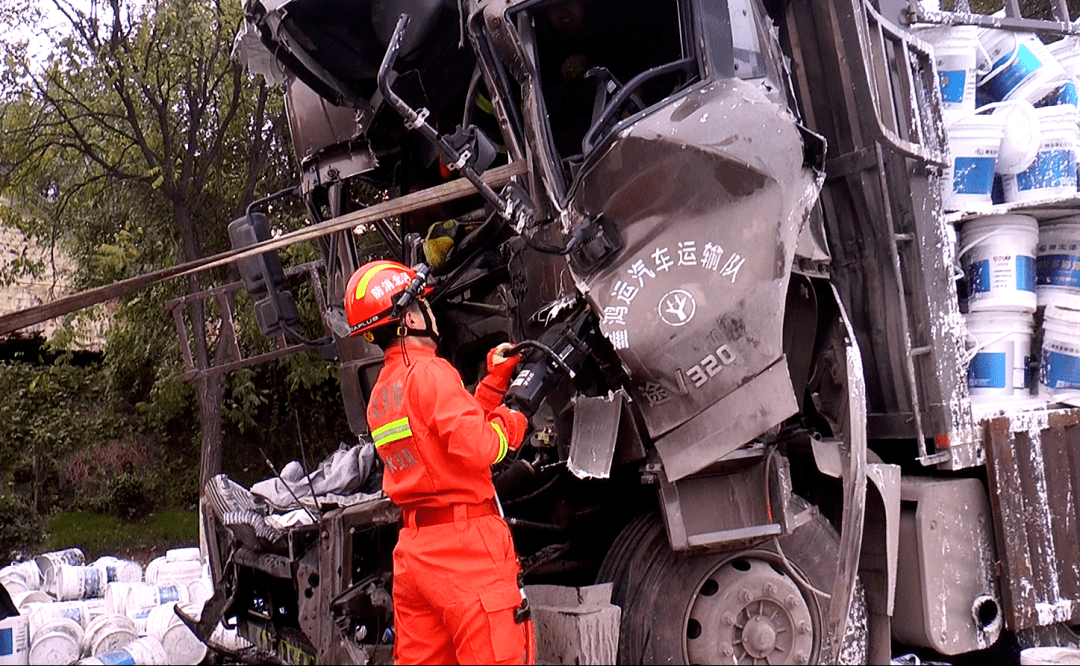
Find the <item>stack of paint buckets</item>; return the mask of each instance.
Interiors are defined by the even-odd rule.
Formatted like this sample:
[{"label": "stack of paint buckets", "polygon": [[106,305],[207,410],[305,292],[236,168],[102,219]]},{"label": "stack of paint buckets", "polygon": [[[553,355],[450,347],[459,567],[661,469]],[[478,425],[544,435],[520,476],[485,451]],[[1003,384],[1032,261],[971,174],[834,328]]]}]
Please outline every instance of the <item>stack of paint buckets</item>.
[{"label": "stack of paint buckets", "polygon": [[1075,404],[1080,397],[1080,217],[1070,217],[1041,223],[1037,253],[1037,282],[1038,304],[1042,312],[1040,389],[1053,402],[1067,400]]},{"label": "stack of paint buckets", "polygon": [[977,218],[964,223],[960,231],[958,252],[967,280],[967,313],[965,317],[971,348],[968,359],[968,383],[973,404],[996,405],[1000,403],[1016,404],[1030,399],[1030,382],[1029,363],[1037,304],[1036,287],[1036,251],[1039,229],[1036,219],[1024,215],[1004,214]]},{"label": "stack of paint buckets", "polygon": [[[949,26],[923,29],[917,35],[933,46],[944,110],[944,120],[951,158],[942,178],[943,207],[950,211],[983,212],[996,203],[1030,202],[1077,195],[1077,154],[1080,143],[1077,110],[1077,77],[1080,73],[1080,48],[1072,38],[1047,46],[1035,34],[967,26]],[[995,175],[1000,189],[995,193]]]},{"label": "stack of paint buckets", "polygon": [[[1040,222],[1034,218],[1013,213],[974,218],[961,226],[958,252],[967,280],[967,329],[972,347],[969,353],[968,383],[973,403],[995,407],[1021,407],[1025,404],[1080,399],[1080,216]],[[1030,361],[1034,337],[1041,340],[1038,398],[1034,397]]]},{"label": "stack of paint buckets", "polygon": [[[214,592],[198,548],[176,548],[150,563],[145,573],[138,563],[107,556],[88,564],[81,549],[74,548],[43,554],[32,560],[0,568],[0,581],[11,594],[20,615],[0,620],[0,666],[73,663],[98,664],[198,664],[206,655],[206,646],[175,616],[174,605],[197,618],[203,604]],[[226,645],[240,645],[221,627],[213,640]]]}]

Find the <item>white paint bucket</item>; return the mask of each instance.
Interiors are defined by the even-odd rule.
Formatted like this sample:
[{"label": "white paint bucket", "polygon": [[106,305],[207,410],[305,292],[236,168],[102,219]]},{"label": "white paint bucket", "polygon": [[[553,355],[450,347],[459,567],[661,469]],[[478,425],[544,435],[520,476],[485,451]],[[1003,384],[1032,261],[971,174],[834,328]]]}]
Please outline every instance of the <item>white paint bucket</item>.
[{"label": "white paint bucket", "polygon": [[[207,653],[207,646],[180,620],[175,611],[177,604],[168,604],[153,608],[147,619],[147,635],[159,640],[167,654],[169,664],[199,665]],[[197,617],[202,610],[190,604],[184,604],[180,607],[190,615]]]},{"label": "white paint bucket", "polygon": [[32,636],[40,627],[56,619],[69,619],[77,623],[81,628],[85,628],[91,619],[89,610],[83,601],[65,601],[48,604],[35,605],[29,614],[30,632]]},{"label": "white paint bucket", "polygon": [[235,627],[229,628],[224,627],[222,623],[218,623],[210,638],[211,641],[225,649],[234,652],[238,652],[253,647],[253,644],[245,638],[239,635]]},{"label": "white paint bucket", "polygon": [[14,594],[22,592],[31,591],[31,588],[22,575],[15,572],[7,572],[2,576],[0,576],[0,582],[8,592],[10,594]]},{"label": "white paint bucket", "polygon": [[964,223],[961,229],[959,257],[968,280],[967,302],[969,312],[1003,309],[1032,312],[1036,309],[1035,276],[1035,258],[1038,239],[1038,222],[1029,216],[1007,214],[976,218]]},{"label": "white paint bucket", "polygon": [[152,560],[146,567],[144,575],[144,581],[148,583],[156,583],[157,581],[158,572],[162,564],[166,562],[166,556],[162,555]]},{"label": "white paint bucket", "polygon": [[105,614],[93,620],[86,629],[81,644],[81,648],[84,655],[96,656],[121,649],[129,643],[139,638],[134,622],[126,616],[115,614]]},{"label": "white paint bucket", "polygon": [[156,585],[149,583],[137,583],[130,586],[123,604],[125,614],[132,616],[143,610],[169,603],[180,602],[185,603],[189,601],[187,588],[183,585],[175,584]]},{"label": "white paint bucket", "polygon": [[113,556],[103,556],[94,562],[93,566],[105,571],[107,582],[124,582],[128,583],[141,582],[143,579],[143,571],[142,566],[138,563],[133,561],[120,559]]},{"label": "white paint bucket", "polygon": [[134,623],[139,637],[143,637],[147,635],[147,620],[154,607],[142,609],[129,616]]},{"label": "white paint bucket", "polygon": [[1009,174],[1001,176],[1005,202],[1025,202],[1064,196],[1075,196],[1077,188],[1077,108],[1069,105],[1058,106],[1036,108],[1035,112],[1039,119],[1040,143],[1037,156],[1032,164],[1025,170],[1015,175]]},{"label": "white paint bucket", "polygon": [[942,205],[947,210],[977,211],[992,205],[992,193],[996,162],[1004,133],[1002,119],[986,115],[971,115],[953,121],[946,127],[951,159],[942,174]]},{"label": "white paint bucket", "polygon": [[1078,107],[1078,93],[1076,79],[1069,79],[1059,85],[1038,104],[1041,106],[1070,105],[1074,107]]},{"label": "white paint bucket", "polygon": [[197,605],[201,608],[203,604],[213,596],[213,582],[208,578],[202,577],[192,581],[187,585],[189,602]]},{"label": "white paint bucket", "polygon": [[203,573],[202,563],[197,560],[182,560],[170,561],[166,560],[158,565],[155,572],[154,581],[149,581],[160,585],[173,584],[187,586],[190,582],[201,578]]},{"label": "white paint bucket", "polygon": [[1055,305],[1080,311],[1080,218],[1067,218],[1063,220],[1044,223],[1040,228],[1036,264],[1036,289],[1038,305],[1042,306]]},{"label": "white paint bucket", "polygon": [[29,590],[18,593],[10,594],[13,604],[21,613],[28,614],[28,612],[34,605],[44,603],[51,603],[54,601],[52,597],[40,590]]},{"label": "white paint bucket", "polygon": [[969,351],[968,372],[968,384],[972,402],[999,400],[1004,397],[1027,394],[1030,385],[1028,368],[1034,327],[1032,313],[1000,310],[994,311],[971,312],[965,316],[969,338],[973,341],[974,347]]},{"label": "white paint bucket", "polygon": [[951,114],[971,112],[975,107],[975,94],[977,79],[977,55],[979,48],[978,28],[974,26],[947,26],[919,30],[917,36],[932,45],[946,120]]},{"label": "white paint bucket", "polygon": [[0,582],[4,579],[7,574],[18,574],[22,579],[23,583],[28,590],[38,590],[42,589],[42,580],[40,568],[34,560],[15,562],[0,569]]},{"label": "white paint bucket", "polygon": [[199,547],[187,547],[183,548],[171,549],[166,551],[165,558],[166,562],[191,561],[201,562],[201,555]]},{"label": "white paint bucket", "polygon": [[1044,310],[1043,323],[1043,335],[1040,380],[1041,385],[1054,393],[1080,389],[1080,311],[1066,309],[1055,306],[1049,306]]},{"label": "white paint bucket", "polygon": [[1025,99],[1033,103],[1038,102],[1049,94],[1066,79],[1065,71],[1052,54],[1036,35],[1029,33],[1018,33],[1006,30],[980,29],[979,38],[992,63],[991,69],[979,80],[979,85],[992,101],[1015,99]]},{"label": "white paint bucket", "polygon": [[150,637],[144,637],[136,640],[118,650],[81,660],[78,664],[86,664],[120,666],[149,665],[154,666],[168,664],[168,658],[159,641]]},{"label": "white paint bucket", "polygon": [[0,666],[24,666],[29,663],[29,637],[28,620],[25,615],[16,615],[0,620]]},{"label": "white paint bucket", "polygon": [[57,599],[62,600],[97,598],[104,596],[107,575],[103,569],[91,566],[59,564],[53,567],[53,585],[49,592]]},{"label": "white paint bucket", "polygon": [[54,567],[61,564],[76,565],[85,565],[85,554],[78,548],[69,548],[63,550],[48,552],[35,557],[35,561],[39,566],[42,584],[42,588],[47,590],[52,589],[54,582]]},{"label": "white paint bucket", "polygon": [[1080,78],[1080,39],[1075,36],[1067,36],[1046,46],[1047,48],[1062,67],[1066,74],[1073,78]]},{"label": "white paint bucket", "polygon": [[35,629],[31,628],[31,637],[28,663],[36,665],[69,664],[77,660],[81,654],[80,643],[83,633],[83,628],[73,620],[65,618],[56,618]]}]

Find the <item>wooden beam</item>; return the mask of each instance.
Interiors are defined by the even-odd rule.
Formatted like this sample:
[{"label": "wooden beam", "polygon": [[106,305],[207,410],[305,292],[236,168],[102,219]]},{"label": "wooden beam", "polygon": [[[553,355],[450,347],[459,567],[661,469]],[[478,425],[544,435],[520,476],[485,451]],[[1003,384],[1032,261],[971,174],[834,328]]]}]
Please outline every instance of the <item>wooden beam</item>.
[{"label": "wooden beam", "polygon": [[[420,210],[474,194],[478,191],[468,180],[461,178],[444,184],[409,194],[356,211],[245,248],[235,249],[158,271],[137,276],[61,298],[42,305],[0,316],[0,336],[37,324],[74,311],[98,304],[167,280],[184,277],[230,264],[239,260],[278,250],[299,242],[309,241],[343,230]],[[483,175],[484,181],[493,188],[500,188],[512,179],[527,172],[526,162],[518,161],[490,170]]]}]

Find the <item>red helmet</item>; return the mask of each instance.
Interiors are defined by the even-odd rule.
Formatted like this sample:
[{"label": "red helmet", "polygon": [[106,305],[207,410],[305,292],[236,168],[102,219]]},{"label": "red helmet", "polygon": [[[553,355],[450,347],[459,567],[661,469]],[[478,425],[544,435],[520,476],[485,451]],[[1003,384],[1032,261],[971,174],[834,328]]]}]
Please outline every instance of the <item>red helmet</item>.
[{"label": "red helmet", "polygon": [[377,327],[392,322],[390,315],[398,296],[411,284],[417,273],[409,267],[394,261],[380,260],[370,262],[359,268],[351,277],[348,283],[345,295],[345,310],[351,330],[350,336],[354,336]]}]

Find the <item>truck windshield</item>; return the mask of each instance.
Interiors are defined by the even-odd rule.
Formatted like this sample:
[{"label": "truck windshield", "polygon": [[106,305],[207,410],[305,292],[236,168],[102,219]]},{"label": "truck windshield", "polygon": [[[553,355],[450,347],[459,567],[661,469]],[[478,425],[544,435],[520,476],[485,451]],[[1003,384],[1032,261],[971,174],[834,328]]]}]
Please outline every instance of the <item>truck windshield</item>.
[{"label": "truck windshield", "polygon": [[562,0],[535,6],[529,10],[535,37],[535,63],[554,147],[564,164],[571,167],[618,122],[656,104],[699,77],[692,47],[684,39],[679,0]]}]

